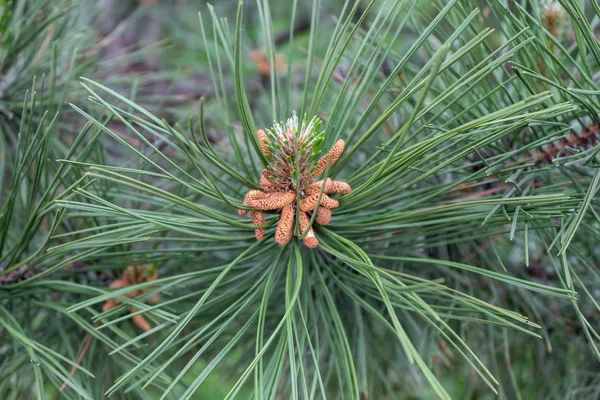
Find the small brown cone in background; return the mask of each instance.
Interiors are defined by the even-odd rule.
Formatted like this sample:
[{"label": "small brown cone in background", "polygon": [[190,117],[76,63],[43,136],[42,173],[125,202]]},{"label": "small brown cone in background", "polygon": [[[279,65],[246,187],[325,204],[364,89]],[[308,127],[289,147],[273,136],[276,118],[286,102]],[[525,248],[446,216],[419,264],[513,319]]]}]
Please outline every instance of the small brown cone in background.
[{"label": "small brown cone in background", "polygon": [[287,244],[291,240],[293,233],[293,228],[294,216],[293,207],[291,204],[284,207],[281,214],[275,234],[275,239],[278,244],[283,245]]},{"label": "small brown cone in background", "polygon": [[329,165],[335,163],[342,153],[345,147],[345,143],[343,139],[339,139],[327,153],[321,157],[317,164],[317,165],[312,174],[312,178],[314,178],[321,174]]},{"label": "small brown cone in background", "polygon": [[[151,328],[150,324],[147,321],[141,314],[136,314],[132,319],[136,326],[137,326],[141,329],[146,332],[148,332]],[[130,309],[131,313],[136,313],[138,310],[134,308]]]},{"label": "small brown cone in background", "polygon": [[108,298],[103,306],[102,311],[105,312],[114,308],[118,305],[120,304],[120,302],[112,298]]},{"label": "small brown cone in background", "polygon": [[[158,271],[154,270],[152,275],[148,276],[148,272],[153,270],[154,268],[149,269],[149,265],[132,265],[125,269],[122,274],[120,279],[113,281],[108,287],[112,289],[116,289],[141,283],[155,281],[158,277]],[[152,328],[141,313],[132,317],[133,321],[138,327],[146,332]],[[120,300],[112,298],[108,298],[103,306],[103,312],[107,312],[122,303]],[[121,296],[128,298],[133,298],[144,294],[152,288],[142,289],[133,290]],[[153,295],[150,300],[151,302],[158,303],[158,295]],[[132,307],[130,310],[132,314],[137,312],[138,310]]]},{"label": "small brown cone in background", "polygon": [[269,142],[269,140],[267,134],[261,129],[260,128],[257,132],[258,141],[261,149],[263,153],[266,157],[272,157],[272,154],[268,148],[265,142]]},{"label": "small brown cone in background", "polygon": [[[265,224],[265,220],[264,215],[261,211],[250,211],[251,217],[252,217],[252,221],[254,226],[260,226]],[[264,237],[265,233],[265,229],[261,228],[259,229],[255,229],[255,236],[257,240],[262,240]]]},{"label": "small brown cone in background", "polygon": [[[269,60],[266,53],[259,49],[254,49],[249,51],[248,55],[249,59],[255,63],[257,71],[260,75],[265,76],[270,76],[270,65]],[[287,69],[287,64],[285,58],[283,54],[277,53],[275,56],[275,69],[279,72],[285,72]]]},{"label": "small brown cone in background", "polygon": [[[315,235],[312,226],[305,235],[303,240],[305,244],[308,248],[316,248],[319,244],[318,240]],[[305,212],[300,212],[300,231],[301,235],[304,235],[309,224],[309,218]]]},{"label": "small brown cone in background", "polygon": [[[114,281],[108,287],[112,289],[117,289],[123,287],[131,285],[127,274],[123,273],[121,278]],[[104,312],[110,310],[120,304],[120,301],[113,298],[108,298],[105,303],[102,310]]]},{"label": "small brown cone in background", "polygon": [[330,222],[332,215],[332,214],[331,210],[323,207],[319,207],[317,211],[317,216],[316,214],[315,222],[320,225],[326,225]]}]

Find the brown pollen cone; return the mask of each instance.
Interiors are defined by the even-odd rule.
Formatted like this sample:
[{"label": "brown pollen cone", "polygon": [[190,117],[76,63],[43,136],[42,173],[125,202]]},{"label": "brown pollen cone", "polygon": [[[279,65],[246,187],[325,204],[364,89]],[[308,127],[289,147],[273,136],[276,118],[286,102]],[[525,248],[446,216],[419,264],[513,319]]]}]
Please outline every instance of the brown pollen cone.
[{"label": "brown pollen cone", "polygon": [[[255,226],[260,226],[265,224],[265,220],[264,215],[262,211],[250,211],[254,227]],[[257,240],[262,240],[264,237],[265,233],[265,229],[261,228],[257,229],[255,229],[255,236]]]},{"label": "brown pollen cone", "polygon": [[270,142],[266,133],[261,129],[260,128],[257,132],[258,141],[260,146],[263,153],[266,157],[272,157],[272,155],[265,142]]},{"label": "brown pollen cone", "polygon": [[265,193],[256,190],[252,190],[248,192],[243,203],[259,210],[274,210],[279,209],[293,202],[296,196],[294,192],[285,192]]},{"label": "brown pollen cone", "polygon": [[283,245],[287,244],[291,239],[293,234],[294,216],[294,212],[292,204],[285,206],[282,210],[281,216],[277,227],[275,235],[275,239],[278,244]]},{"label": "brown pollen cone", "polygon": [[[300,201],[300,210],[304,212],[313,211],[316,207],[319,196],[319,193],[311,195],[305,198]],[[321,207],[329,208],[330,209],[339,207],[339,201],[335,200],[331,198],[325,194],[322,194],[320,204]]]},{"label": "brown pollen cone", "polygon": [[[310,248],[316,248],[319,244],[318,240],[315,235],[312,227],[311,226],[303,240],[306,246]],[[300,212],[300,232],[302,235],[305,234],[309,224],[309,218],[305,212]]]},{"label": "brown pollen cone", "polygon": [[317,214],[315,220],[316,223],[320,225],[328,225],[331,220],[332,214],[331,210],[323,207],[319,207],[317,210]]},{"label": "brown pollen cone", "polygon": [[[345,182],[339,181],[334,181],[329,178],[326,179],[324,194],[336,194],[338,193],[343,194],[350,193],[351,189],[350,185]],[[312,195],[320,193],[321,189],[323,185],[323,180],[320,180],[311,184],[304,189],[304,192],[308,195]]]},{"label": "brown pollen cone", "polygon": [[281,185],[279,185],[268,177],[269,171],[266,169],[264,169],[261,174],[260,182],[259,183],[264,192],[276,192],[281,190],[282,189]]},{"label": "brown pollen cone", "polygon": [[320,159],[311,175],[313,179],[320,175],[328,166],[336,162],[342,153],[345,147],[345,143],[343,139],[339,139],[329,151],[324,155]]}]

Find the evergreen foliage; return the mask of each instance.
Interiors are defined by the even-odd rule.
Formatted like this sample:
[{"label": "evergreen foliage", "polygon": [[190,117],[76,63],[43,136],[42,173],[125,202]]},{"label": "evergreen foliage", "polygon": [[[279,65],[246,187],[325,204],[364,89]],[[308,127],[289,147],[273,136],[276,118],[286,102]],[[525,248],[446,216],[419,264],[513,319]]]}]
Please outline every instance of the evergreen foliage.
[{"label": "evergreen foliage", "polygon": [[[600,8],[597,2],[501,0],[444,0],[292,1],[287,4],[258,0],[238,3],[235,15],[225,6],[201,6],[195,33],[209,87],[195,104],[166,112],[150,96],[139,98],[139,86],[163,76],[103,75],[102,57],[78,57],[94,46],[84,33],[91,18],[77,4],[36,1],[0,4],[0,142],[2,177],[0,210],[0,391],[7,399],[36,398],[196,399],[219,387],[213,398],[295,399],[502,398],[594,399],[600,396],[600,306],[598,164],[600,125],[600,45],[597,36]],[[294,236],[285,246],[272,240],[281,214],[267,208],[259,224],[240,217],[237,210],[257,210],[243,198],[248,191],[261,189],[261,171],[287,171],[296,161],[293,152],[310,166],[290,171],[289,183],[296,192]],[[346,150],[320,176],[346,182],[353,188],[330,196],[340,202],[327,225],[319,223],[316,211],[327,197],[323,184],[308,224],[318,239],[318,248],[308,248],[300,242],[309,232],[300,215],[300,174],[313,170],[320,157],[342,138]],[[310,137],[298,132],[282,145],[275,143],[303,122],[279,124],[296,115],[318,123]],[[134,59],[153,49],[138,49]]]}]

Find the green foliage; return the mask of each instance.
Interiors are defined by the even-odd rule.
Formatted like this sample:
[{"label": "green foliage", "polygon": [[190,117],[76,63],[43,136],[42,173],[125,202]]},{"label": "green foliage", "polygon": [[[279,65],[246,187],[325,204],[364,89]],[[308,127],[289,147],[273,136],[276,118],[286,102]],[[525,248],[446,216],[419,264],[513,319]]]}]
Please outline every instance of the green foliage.
[{"label": "green foliage", "polygon": [[34,109],[35,103],[25,101],[25,93],[30,89],[37,92],[36,100],[44,111],[55,113],[66,105],[65,100],[76,86],[74,78],[87,72],[94,61],[90,54],[80,54],[90,40],[89,35],[84,28],[87,21],[80,14],[83,10],[66,1],[61,1],[54,4],[48,1],[21,1],[15,2],[3,0],[0,5],[0,126],[9,138],[16,139],[19,121],[22,116],[22,105],[26,104],[30,112]]},{"label": "green foliage", "polygon": [[[46,104],[26,95],[14,146],[0,225],[0,278],[23,268],[23,280],[0,285],[0,339],[13,344],[1,347],[0,388],[13,396],[85,398],[196,398],[215,375],[224,391],[218,398],[445,398],[596,398],[600,390],[598,375],[599,341],[598,204],[599,88],[600,44],[594,35],[600,7],[572,0],[556,3],[489,0],[476,9],[470,1],[431,1],[428,7],[410,0],[345,1],[333,19],[322,16],[322,0],[296,1],[280,13],[290,22],[276,28],[274,2],[259,0],[253,5],[239,3],[234,25],[210,7],[200,15],[199,31],[212,91],[198,102],[197,114],[174,125],[107,82],[82,77],[81,87],[90,101],[71,104],[86,125],[56,163],[46,160],[58,120],[42,112],[64,108],[65,99]],[[347,150],[324,175],[351,183],[352,192],[339,197],[340,204],[329,226],[314,225],[320,248],[308,249],[297,240],[280,247],[272,238],[278,214],[266,213],[266,238],[256,242],[252,224],[236,215],[246,191],[256,188],[266,161],[255,131],[292,116],[293,111],[323,121],[323,147],[344,138]],[[123,287],[107,287],[128,265],[156,264],[158,279]],[[248,60],[249,49],[262,50],[270,74],[257,77]],[[152,328],[142,333],[131,321],[142,315]],[[307,30],[297,33],[294,28],[300,18],[311,21]],[[287,31],[285,44],[276,41],[275,29]],[[244,17],[249,11],[260,23],[252,28]],[[112,297],[120,302],[115,308],[101,309]],[[279,54],[285,54],[285,69],[278,65]]]},{"label": "green foliage", "polygon": [[[94,253],[94,249],[77,254],[66,248],[73,231],[91,229],[100,221],[92,218],[80,219],[74,224],[57,205],[56,201],[70,198],[85,178],[78,170],[58,162],[57,158],[103,162],[106,156],[100,133],[92,124],[74,120],[75,113],[69,111],[68,100],[83,101],[76,76],[90,73],[95,61],[88,29],[91,14],[85,11],[84,5],[70,2],[23,1],[0,3],[1,26],[0,53],[0,333],[0,392],[5,399],[30,398],[56,398],[60,392],[64,398],[102,398],[103,380],[128,368],[136,358],[111,360],[105,347],[89,343],[88,338],[96,337],[99,343],[114,343],[113,339],[94,330],[93,323],[67,312],[67,307],[99,292],[89,285],[97,285],[112,279],[112,272],[92,261],[80,261]],[[92,363],[84,368],[77,359],[79,352],[88,346],[88,357],[114,365],[105,371],[90,372]],[[88,378],[96,378],[90,386],[85,379],[70,376],[79,370]]]}]

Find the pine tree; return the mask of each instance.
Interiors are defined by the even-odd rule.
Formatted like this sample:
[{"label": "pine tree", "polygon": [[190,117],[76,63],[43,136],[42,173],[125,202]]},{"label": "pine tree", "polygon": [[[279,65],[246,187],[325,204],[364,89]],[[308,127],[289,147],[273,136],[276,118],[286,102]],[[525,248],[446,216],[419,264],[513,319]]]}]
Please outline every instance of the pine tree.
[{"label": "pine tree", "polygon": [[[67,91],[73,98],[11,94],[23,104],[14,129],[1,119],[3,153],[11,155],[5,168],[0,233],[0,388],[10,398],[87,398],[196,399],[217,387],[215,398],[338,398],[342,399],[455,398],[597,398],[600,393],[598,230],[598,164],[600,44],[596,36],[600,7],[597,2],[485,0],[477,7],[467,0],[328,2],[319,0],[281,2],[238,2],[236,14],[224,19],[210,4],[199,14],[198,35],[211,85],[191,115],[174,122],[183,112],[165,114],[120,87],[123,79],[85,75],[71,93],[72,78],[52,82],[52,92]],[[15,82],[31,81],[35,60],[10,40],[0,42],[5,60],[20,58],[27,66]],[[2,18],[2,32],[25,16]],[[25,9],[2,3],[3,15]],[[70,106],[68,119],[49,116]],[[40,40],[52,30],[48,22],[36,35]],[[69,7],[59,15],[80,16]],[[70,141],[57,136],[67,129]],[[48,56],[49,71],[56,56]]]}]

